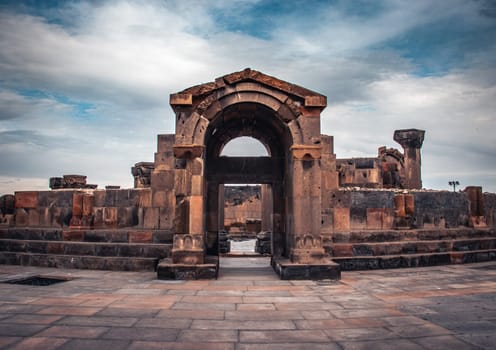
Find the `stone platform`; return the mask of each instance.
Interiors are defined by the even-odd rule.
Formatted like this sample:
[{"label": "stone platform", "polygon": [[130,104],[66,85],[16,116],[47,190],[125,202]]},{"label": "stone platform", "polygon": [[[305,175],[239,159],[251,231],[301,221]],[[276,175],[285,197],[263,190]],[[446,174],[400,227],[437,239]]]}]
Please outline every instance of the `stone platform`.
[{"label": "stone platform", "polygon": [[490,350],[496,342],[496,263],[436,266],[426,268],[343,272],[340,281],[314,281],[280,280],[270,266],[269,258],[220,259],[219,279],[196,281],[158,281],[154,272],[127,272],[61,269],[0,265],[0,281],[36,275],[72,278],[68,281],[45,287],[0,283],[0,348],[9,350],[28,349],[62,350],[71,349],[101,349],[124,350],[148,349],[231,350],[284,349],[350,350],[355,349],[405,349],[414,350],[439,349]]},{"label": "stone platform", "polygon": [[339,263],[342,270],[358,270],[414,267],[481,262],[496,260],[496,230],[492,228],[468,228],[463,227],[448,229],[434,229],[357,231],[342,233],[334,233],[326,248],[333,261]]},{"label": "stone platform", "polygon": [[48,267],[130,271],[155,271],[159,259],[171,256],[172,234],[164,230],[135,230],[131,229],[97,230],[86,230],[43,228],[0,228],[0,264],[25,265]]}]

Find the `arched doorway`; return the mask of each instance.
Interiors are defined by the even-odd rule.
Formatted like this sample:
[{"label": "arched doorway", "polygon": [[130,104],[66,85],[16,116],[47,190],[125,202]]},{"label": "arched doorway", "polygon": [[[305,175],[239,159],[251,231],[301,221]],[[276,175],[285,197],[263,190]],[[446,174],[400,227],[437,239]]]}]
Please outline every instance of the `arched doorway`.
[{"label": "arched doorway", "polygon": [[[273,233],[272,238],[272,252],[274,256],[285,256],[287,250],[285,225],[287,194],[286,185],[287,162],[285,150],[291,148],[291,136],[288,128],[282,120],[270,109],[255,102],[244,102],[229,106],[212,119],[207,129],[206,136],[205,161],[206,203],[206,223],[207,241],[210,245],[210,252],[215,253],[216,243],[214,239],[222,224],[222,209],[219,204],[219,192],[224,184],[263,184],[266,191],[270,191],[272,208],[267,208],[272,213],[269,218],[272,222],[261,224],[270,226]],[[268,151],[268,156],[234,157],[220,156],[224,146],[230,141],[241,136],[250,136],[260,141]]]},{"label": "arched doorway", "polygon": [[[273,265],[282,278],[313,278],[326,275],[333,264],[327,257],[323,248],[321,230],[322,214],[321,210],[322,186],[329,187],[325,175],[335,171],[335,158],[332,152],[332,138],[320,134],[320,114],[327,104],[325,96],[253,70],[247,69],[217,79],[213,82],[192,87],[172,95],[170,101],[176,115],[176,131],[173,142],[175,194],[175,232],[172,259],[176,264],[197,265],[204,263],[205,251],[200,252],[201,243],[188,251],[183,243],[186,237],[192,236],[195,242],[206,241],[219,230],[219,185],[231,183],[255,183],[270,186],[272,195]],[[269,157],[222,157],[221,152],[227,142],[241,136],[249,136],[258,140],[269,150]],[[156,168],[153,176],[158,177],[161,170]]]}]

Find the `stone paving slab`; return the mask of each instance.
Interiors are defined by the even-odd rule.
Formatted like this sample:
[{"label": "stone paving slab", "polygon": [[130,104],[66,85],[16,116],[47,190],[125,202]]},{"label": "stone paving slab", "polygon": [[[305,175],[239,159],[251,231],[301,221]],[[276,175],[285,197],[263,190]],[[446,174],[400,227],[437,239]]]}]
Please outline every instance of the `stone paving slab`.
[{"label": "stone paving slab", "polygon": [[44,287],[0,283],[0,349],[206,349],[246,350],[349,349],[493,349],[496,342],[496,262],[408,269],[343,272],[341,281],[281,281],[270,268],[268,258],[221,258],[220,278],[213,281],[158,281],[154,272],[121,272],[57,269],[0,265],[0,275],[3,280],[21,276],[46,275],[72,278],[66,282]]}]

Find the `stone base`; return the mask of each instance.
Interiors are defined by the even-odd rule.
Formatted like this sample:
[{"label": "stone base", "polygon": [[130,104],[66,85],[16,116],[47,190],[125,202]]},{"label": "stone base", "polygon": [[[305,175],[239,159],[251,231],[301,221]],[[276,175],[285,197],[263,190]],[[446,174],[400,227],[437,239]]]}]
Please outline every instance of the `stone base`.
[{"label": "stone base", "polygon": [[182,250],[172,249],[172,261],[174,264],[195,265],[200,265],[205,263],[204,258],[204,250]]},{"label": "stone base", "polygon": [[299,264],[291,262],[289,259],[276,258],[272,258],[271,265],[282,280],[310,280],[337,279],[341,279],[341,272],[340,265],[330,260],[322,263],[312,264]]},{"label": "stone base", "polygon": [[160,260],[157,269],[157,278],[163,280],[187,280],[210,279],[216,279],[218,275],[219,265],[219,260],[217,256],[206,256],[204,264],[186,265],[188,264],[174,264],[170,258]]}]

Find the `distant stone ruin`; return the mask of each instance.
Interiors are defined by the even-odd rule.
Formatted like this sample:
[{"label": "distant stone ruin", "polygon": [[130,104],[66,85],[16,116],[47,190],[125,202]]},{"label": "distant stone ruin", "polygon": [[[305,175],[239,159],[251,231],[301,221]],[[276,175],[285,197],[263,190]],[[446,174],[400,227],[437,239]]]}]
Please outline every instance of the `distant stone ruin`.
[{"label": "distant stone ruin", "polygon": [[[134,189],[102,188],[86,184],[86,177],[73,175],[50,179],[50,191],[22,191],[0,197],[0,263],[9,264],[117,270],[156,270],[160,279],[200,279],[218,277],[220,247],[225,250],[225,186],[231,184],[260,184],[260,229],[265,233],[263,251],[272,255],[271,264],[282,279],[337,279],[341,270],[407,267],[484,261],[496,259],[496,194],[482,192],[482,187],[471,186],[460,192],[422,190],[421,151],[425,131],[416,129],[396,130],[393,137],[403,150],[379,147],[377,157],[337,159],[333,147],[333,137],[321,133],[321,113],[327,105],[326,96],[250,69],[219,77],[212,82],[191,87],[170,96],[170,104],[175,113],[175,134],[159,135],[154,161],[137,163],[132,169]],[[253,157],[221,157],[222,150],[229,141],[242,136],[254,137],[266,147],[269,156]]]}]

